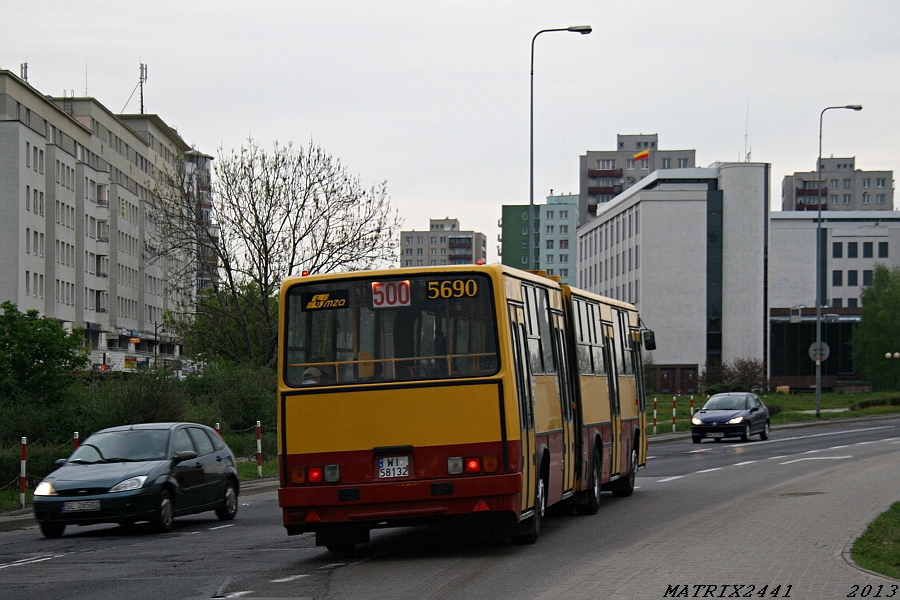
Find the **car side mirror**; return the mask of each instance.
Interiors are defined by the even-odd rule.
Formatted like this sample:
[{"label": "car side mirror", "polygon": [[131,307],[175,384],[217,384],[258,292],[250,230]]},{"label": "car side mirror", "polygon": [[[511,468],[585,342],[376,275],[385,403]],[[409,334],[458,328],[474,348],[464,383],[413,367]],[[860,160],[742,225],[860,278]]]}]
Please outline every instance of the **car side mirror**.
[{"label": "car side mirror", "polygon": [[653,331],[649,330],[642,331],[643,341],[645,350],[651,351],[656,349],[655,335]]},{"label": "car side mirror", "polygon": [[759,410],[759,408],[754,406],[750,410],[750,412],[755,412]]},{"label": "car side mirror", "polygon": [[197,457],[197,453],[194,451],[183,451],[176,454],[175,459],[178,462],[180,462],[193,459]]},{"label": "car side mirror", "polygon": [[55,461],[54,462],[54,466],[57,468],[61,467],[66,464],[67,460],[68,459],[62,458]]}]

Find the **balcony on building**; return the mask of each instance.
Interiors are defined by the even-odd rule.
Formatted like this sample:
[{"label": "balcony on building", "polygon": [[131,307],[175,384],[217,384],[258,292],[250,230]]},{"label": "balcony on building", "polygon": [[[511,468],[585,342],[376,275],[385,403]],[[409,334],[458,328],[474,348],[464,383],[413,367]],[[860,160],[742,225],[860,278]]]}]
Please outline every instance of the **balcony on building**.
[{"label": "balcony on building", "polygon": [[588,177],[596,178],[601,177],[622,177],[622,170],[620,169],[607,170],[595,169],[588,169]]}]

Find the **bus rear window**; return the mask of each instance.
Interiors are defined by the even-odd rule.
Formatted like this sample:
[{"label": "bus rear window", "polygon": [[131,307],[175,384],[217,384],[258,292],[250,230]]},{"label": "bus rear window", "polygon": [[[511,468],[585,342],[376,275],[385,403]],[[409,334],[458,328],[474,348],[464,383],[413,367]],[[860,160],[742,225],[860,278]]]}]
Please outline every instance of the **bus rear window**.
[{"label": "bus rear window", "polygon": [[299,283],[289,290],[286,297],[284,376],[286,384],[293,387],[357,382],[452,378],[491,375],[499,369],[493,296],[490,279],[480,274],[464,273],[442,274],[436,276],[396,277],[336,280],[319,283]]}]

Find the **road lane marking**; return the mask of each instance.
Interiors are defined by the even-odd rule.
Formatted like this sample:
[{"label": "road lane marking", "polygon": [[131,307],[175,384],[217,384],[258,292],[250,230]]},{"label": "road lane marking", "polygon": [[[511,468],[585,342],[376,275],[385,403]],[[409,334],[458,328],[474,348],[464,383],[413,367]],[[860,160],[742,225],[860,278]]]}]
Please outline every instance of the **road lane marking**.
[{"label": "road lane marking", "polygon": [[50,556],[45,556],[22,559],[15,561],[11,563],[0,564],[0,569],[25,565],[33,564],[57,558],[64,556],[65,555],[54,555]]},{"label": "road lane marking", "polygon": [[658,480],[657,479],[657,483],[669,482],[670,481],[682,478],[685,476],[674,476],[666,478]]},{"label": "road lane marking", "polygon": [[278,579],[272,580],[269,582],[276,583],[284,583],[294,581],[301,578],[308,577],[308,574],[299,574],[301,575],[296,575]]},{"label": "road lane marking", "polygon": [[768,461],[769,460],[772,460],[784,458],[789,455],[783,455],[779,456],[769,457]]},{"label": "road lane marking", "polygon": [[840,449],[845,448],[850,446],[848,445],[840,445],[838,446],[834,446],[827,449],[829,450]]},{"label": "road lane marking", "polygon": [[746,461],[734,464],[734,465],[731,466],[738,466],[750,464],[751,464],[757,461],[754,460],[749,460],[751,461]]},{"label": "road lane marking", "polygon": [[849,459],[854,458],[851,456],[839,456],[835,457],[813,457],[801,458],[789,461],[784,462],[778,464],[784,465],[809,460],[830,460]]},{"label": "road lane marking", "polygon": [[716,467],[718,468],[713,468],[702,470],[697,471],[694,473],[706,473],[714,471],[721,470],[721,467]]},{"label": "road lane marking", "polygon": [[226,525],[223,525],[210,528],[208,528],[208,531],[212,531],[226,528],[235,526],[233,525],[235,524],[230,524]]}]

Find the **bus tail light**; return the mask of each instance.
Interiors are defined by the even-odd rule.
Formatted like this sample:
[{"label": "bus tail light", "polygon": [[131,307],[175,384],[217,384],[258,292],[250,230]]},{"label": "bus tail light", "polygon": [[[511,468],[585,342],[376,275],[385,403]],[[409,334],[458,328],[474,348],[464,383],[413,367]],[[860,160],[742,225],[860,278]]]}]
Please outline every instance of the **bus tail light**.
[{"label": "bus tail light", "polygon": [[486,503],[485,503],[483,499],[479,499],[476,504],[473,510],[473,512],[489,511],[490,510]]},{"label": "bus tail light", "polygon": [[448,472],[451,475],[487,473],[494,473],[498,472],[499,466],[499,461],[497,455],[484,455],[486,456],[468,457],[449,457],[447,462]]},{"label": "bus tail light", "polygon": [[483,457],[483,470],[488,473],[497,473],[499,466],[499,461],[497,455],[487,455]]},{"label": "bus tail light", "polygon": [[324,480],[323,468],[319,466],[313,466],[307,468],[308,483],[320,483]]},{"label": "bus tail light", "polygon": [[452,475],[457,475],[462,474],[463,470],[463,459],[460,457],[449,457],[448,460],[448,473]]},{"label": "bus tail light", "polygon": [[326,465],[324,468],[324,480],[329,483],[336,483],[340,481],[340,469],[339,465],[333,464],[335,465]]},{"label": "bus tail light", "polygon": [[299,466],[293,466],[290,471],[290,479],[292,484],[302,484],[306,483],[306,471],[305,467]]},{"label": "bus tail light", "polygon": [[481,459],[478,457],[471,457],[465,459],[465,472],[471,474],[477,473],[481,472]]}]

